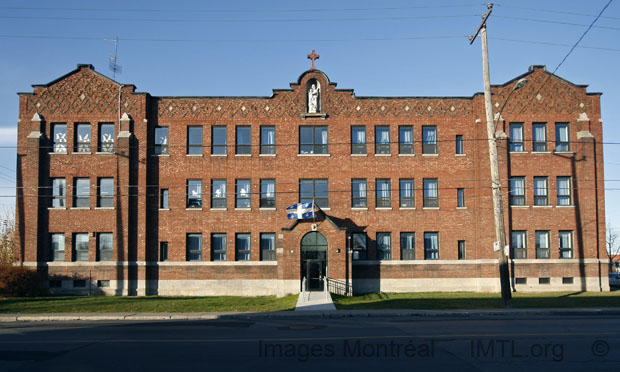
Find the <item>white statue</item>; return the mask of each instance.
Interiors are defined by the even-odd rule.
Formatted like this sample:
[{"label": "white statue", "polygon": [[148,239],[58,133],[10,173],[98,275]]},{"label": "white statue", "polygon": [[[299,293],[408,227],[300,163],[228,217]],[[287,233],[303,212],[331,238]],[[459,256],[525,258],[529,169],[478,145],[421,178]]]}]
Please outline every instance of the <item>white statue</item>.
[{"label": "white statue", "polygon": [[315,84],[312,84],[311,88],[308,91],[308,113],[317,113],[318,109],[318,97],[320,92],[320,88]]}]

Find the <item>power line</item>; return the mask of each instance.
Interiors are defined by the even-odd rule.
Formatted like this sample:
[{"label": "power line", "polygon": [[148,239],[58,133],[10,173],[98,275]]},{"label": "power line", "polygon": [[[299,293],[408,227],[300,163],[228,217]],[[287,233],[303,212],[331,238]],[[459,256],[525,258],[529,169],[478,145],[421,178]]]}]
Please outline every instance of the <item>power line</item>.
[{"label": "power line", "polygon": [[[522,7],[495,3],[493,4],[502,8],[516,9],[527,10],[536,12],[540,12],[556,14],[561,14],[572,15],[582,17],[594,17],[597,15],[581,13],[574,12],[564,11],[557,9],[546,9],[534,8]],[[600,18],[615,20],[620,20],[620,17],[601,16]]]}]

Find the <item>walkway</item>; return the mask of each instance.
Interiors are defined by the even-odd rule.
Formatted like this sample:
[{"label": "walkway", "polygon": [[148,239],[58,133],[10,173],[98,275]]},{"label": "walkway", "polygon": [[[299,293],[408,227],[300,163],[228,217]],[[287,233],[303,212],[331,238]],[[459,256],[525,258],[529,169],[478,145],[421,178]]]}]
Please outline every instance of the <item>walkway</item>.
[{"label": "walkway", "polygon": [[295,311],[323,311],[336,310],[331,297],[330,293],[327,291],[306,291],[300,293],[296,306]]}]

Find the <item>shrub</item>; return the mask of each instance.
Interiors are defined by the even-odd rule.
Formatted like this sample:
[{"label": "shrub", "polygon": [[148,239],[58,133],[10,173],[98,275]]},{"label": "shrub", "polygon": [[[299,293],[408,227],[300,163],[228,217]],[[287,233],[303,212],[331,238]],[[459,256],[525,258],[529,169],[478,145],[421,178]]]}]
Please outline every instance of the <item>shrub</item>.
[{"label": "shrub", "polygon": [[5,296],[16,296],[20,297],[25,296],[39,296],[45,294],[46,291],[43,285],[44,281],[44,277],[40,272],[30,269],[22,267],[17,267],[6,265],[0,265],[0,295]]}]

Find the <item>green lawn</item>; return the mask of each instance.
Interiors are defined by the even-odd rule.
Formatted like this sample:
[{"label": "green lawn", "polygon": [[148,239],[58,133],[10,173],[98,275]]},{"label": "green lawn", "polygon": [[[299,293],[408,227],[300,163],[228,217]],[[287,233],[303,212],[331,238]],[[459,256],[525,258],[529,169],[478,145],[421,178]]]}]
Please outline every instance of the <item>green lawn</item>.
[{"label": "green lawn", "polygon": [[[452,292],[448,293],[432,292],[434,293],[376,293],[350,297],[331,295],[338,310],[408,309],[435,310],[458,309],[500,309],[504,307],[499,293]],[[585,307],[620,307],[620,292],[548,292],[544,293],[513,293],[513,308],[562,308]]]},{"label": "green lawn", "polygon": [[274,296],[252,297],[217,296],[213,297],[160,297],[156,296],[138,297],[111,297],[97,296],[93,297],[59,296],[28,298],[0,298],[0,313],[91,313],[98,312],[102,313],[125,312],[158,313],[199,312],[262,312],[294,310],[298,295],[293,295],[279,298]]}]

